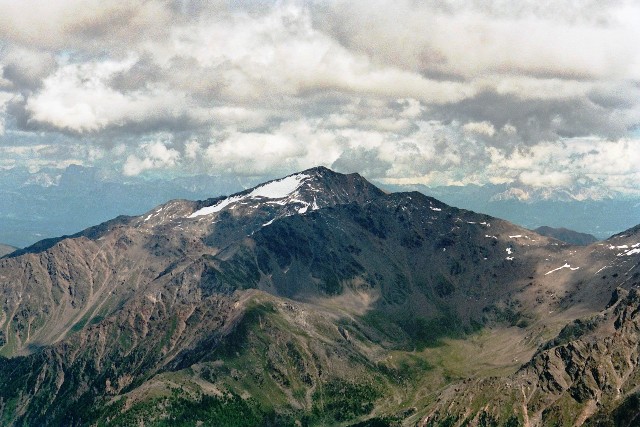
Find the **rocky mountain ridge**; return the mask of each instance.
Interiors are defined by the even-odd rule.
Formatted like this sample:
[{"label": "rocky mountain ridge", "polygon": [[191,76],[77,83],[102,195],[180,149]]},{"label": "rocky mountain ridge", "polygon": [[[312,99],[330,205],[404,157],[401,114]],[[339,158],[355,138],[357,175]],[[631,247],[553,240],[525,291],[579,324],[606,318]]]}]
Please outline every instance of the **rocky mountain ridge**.
[{"label": "rocky mountain ridge", "polygon": [[566,227],[585,233],[591,234],[602,240],[622,230],[630,228],[640,223],[640,200],[637,195],[627,195],[585,191],[579,188],[568,190],[524,187],[512,184],[495,184],[475,185],[471,184],[464,186],[452,186],[430,187],[419,185],[385,185],[383,188],[393,191],[405,191],[416,190],[436,198],[450,205],[485,213],[505,219],[530,229],[534,229],[541,226],[548,226],[557,228]]},{"label": "rocky mountain ridge", "polygon": [[[226,197],[198,201],[174,200],[137,217],[120,217],[70,236],[44,241],[0,259],[0,294],[2,303],[0,339],[0,420],[6,425],[121,425],[125,423],[159,425],[170,420],[221,422],[219,407],[229,414],[253,413],[255,424],[346,424],[373,417],[385,423],[412,423],[438,408],[434,398],[459,378],[484,379],[489,372],[514,373],[522,363],[501,354],[506,350],[523,361],[535,356],[537,349],[568,323],[603,309],[616,287],[631,289],[636,282],[640,238],[637,228],[586,248],[570,246],[490,216],[451,207],[419,193],[384,193],[358,175],[341,175],[324,168],[314,168]],[[482,354],[482,361],[459,360],[466,354]],[[87,414],[80,409],[88,405],[95,409]]]},{"label": "rocky mountain ridge", "polygon": [[537,233],[542,235],[560,240],[566,243],[583,246],[587,246],[597,242],[598,240],[595,236],[585,233],[581,233],[564,228],[556,228],[545,226],[541,226],[533,230]]}]

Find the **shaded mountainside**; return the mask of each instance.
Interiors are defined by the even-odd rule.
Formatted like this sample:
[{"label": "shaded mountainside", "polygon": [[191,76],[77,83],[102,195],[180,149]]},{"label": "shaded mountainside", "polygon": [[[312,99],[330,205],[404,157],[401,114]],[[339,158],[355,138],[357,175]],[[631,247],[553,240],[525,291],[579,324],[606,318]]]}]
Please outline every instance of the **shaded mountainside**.
[{"label": "shaded mountainside", "polygon": [[554,228],[546,226],[542,226],[535,229],[534,231],[539,234],[557,239],[570,244],[585,246],[592,244],[598,241],[596,237],[590,234],[578,232],[564,228]]},{"label": "shaded mountainside", "polygon": [[192,425],[200,422],[221,425],[346,425],[372,418],[382,425],[417,422],[438,409],[438,396],[466,377],[478,382],[490,375],[510,375],[568,323],[604,308],[615,288],[631,289],[638,283],[639,235],[636,229],[588,247],[570,246],[490,216],[451,207],[417,192],[386,194],[356,174],[341,175],[324,168],[315,168],[226,197],[198,201],[174,200],[138,217],[121,217],[70,236],[43,241],[0,259],[0,425],[140,425]]}]

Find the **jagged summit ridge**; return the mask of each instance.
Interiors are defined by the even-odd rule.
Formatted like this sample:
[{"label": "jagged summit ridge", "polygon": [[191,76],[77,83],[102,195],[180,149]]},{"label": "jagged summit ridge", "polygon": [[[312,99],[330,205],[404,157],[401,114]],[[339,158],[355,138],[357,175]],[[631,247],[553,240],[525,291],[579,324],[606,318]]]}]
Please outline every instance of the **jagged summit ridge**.
[{"label": "jagged summit ridge", "polygon": [[204,205],[188,217],[192,218],[219,212],[238,203],[249,204],[253,201],[282,206],[291,203],[301,204],[305,213],[307,208],[318,209],[324,204],[331,201],[343,203],[353,201],[361,201],[382,195],[384,193],[357,173],[345,175],[338,173],[324,167],[315,167],[277,179],[269,181],[247,190],[229,196],[203,201]]},{"label": "jagged summit ridge", "polygon": [[315,167],[264,183],[257,186],[231,195],[217,197],[199,201],[173,201],[160,206],[141,216],[139,225],[145,227],[153,227],[177,221],[182,227],[193,222],[212,223],[222,214],[229,214],[236,218],[244,217],[260,218],[266,224],[278,218],[304,213],[330,206],[354,202],[362,203],[386,194],[358,174],[340,174],[323,167]]},{"label": "jagged summit ridge", "polygon": [[[309,203],[302,201],[296,199],[297,191],[305,180],[311,177],[303,173],[300,173],[277,180],[272,181],[256,187],[249,194],[231,196],[216,203],[216,204],[202,208],[191,214],[188,218],[193,218],[219,212],[229,206],[242,201],[253,199],[268,199],[266,203],[273,203],[281,205],[293,202],[304,204],[305,206],[298,209],[298,213],[304,213],[309,207]],[[314,198],[314,202],[311,208],[314,210],[319,208]],[[282,202],[281,199],[287,199]]]}]

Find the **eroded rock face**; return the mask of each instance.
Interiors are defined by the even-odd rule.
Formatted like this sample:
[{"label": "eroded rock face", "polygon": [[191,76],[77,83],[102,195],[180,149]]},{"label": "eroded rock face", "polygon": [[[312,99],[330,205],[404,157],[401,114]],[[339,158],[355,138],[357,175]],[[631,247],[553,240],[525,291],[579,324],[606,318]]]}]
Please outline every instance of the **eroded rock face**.
[{"label": "eroded rock face", "polygon": [[[576,321],[566,326],[556,338],[545,345],[514,375],[507,379],[489,379],[458,385],[458,393],[452,393],[421,421],[421,425],[439,425],[448,419],[462,422],[467,419],[470,425],[479,425],[479,419],[490,419],[501,425],[512,419],[523,425],[578,425],[611,419],[621,405],[635,396],[635,391],[640,382],[639,354],[640,334],[640,294],[636,287],[628,291],[619,288],[615,293],[610,307],[589,319]],[[460,406],[460,401],[465,401],[465,407]]]}]

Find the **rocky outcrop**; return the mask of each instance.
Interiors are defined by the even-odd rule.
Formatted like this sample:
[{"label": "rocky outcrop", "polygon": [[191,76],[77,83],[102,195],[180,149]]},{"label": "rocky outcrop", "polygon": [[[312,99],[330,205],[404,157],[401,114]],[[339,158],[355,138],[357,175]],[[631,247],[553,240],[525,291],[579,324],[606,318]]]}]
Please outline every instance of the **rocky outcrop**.
[{"label": "rocky outcrop", "polygon": [[628,291],[620,289],[615,292],[610,307],[593,317],[573,322],[565,327],[555,339],[548,342],[514,375],[507,379],[497,378],[466,382],[455,386],[455,393],[450,392],[421,422],[422,426],[451,425],[482,425],[481,420],[489,420],[496,425],[517,425],[540,426],[551,425],[572,426],[593,423],[597,420],[608,420],[634,397],[640,382],[640,293],[636,287]]}]

